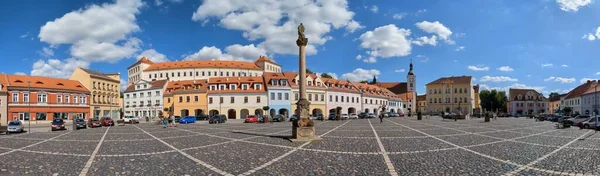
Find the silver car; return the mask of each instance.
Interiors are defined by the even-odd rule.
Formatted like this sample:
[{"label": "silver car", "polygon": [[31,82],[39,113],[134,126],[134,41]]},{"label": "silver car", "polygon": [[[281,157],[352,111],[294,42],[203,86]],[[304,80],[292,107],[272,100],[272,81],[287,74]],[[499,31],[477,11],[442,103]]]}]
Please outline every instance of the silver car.
[{"label": "silver car", "polygon": [[597,120],[598,122],[598,117],[589,117],[589,118],[581,122],[581,124],[576,124],[581,128],[587,128],[585,129],[591,128],[595,128],[596,126]]},{"label": "silver car", "polygon": [[341,114],[341,118],[344,119],[349,119],[349,115],[347,114]]},{"label": "silver car", "polygon": [[9,123],[7,129],[8,133],[17,133],[17,132],[19,133],[24,131],[24,127],[21,121],[13,121]]}]

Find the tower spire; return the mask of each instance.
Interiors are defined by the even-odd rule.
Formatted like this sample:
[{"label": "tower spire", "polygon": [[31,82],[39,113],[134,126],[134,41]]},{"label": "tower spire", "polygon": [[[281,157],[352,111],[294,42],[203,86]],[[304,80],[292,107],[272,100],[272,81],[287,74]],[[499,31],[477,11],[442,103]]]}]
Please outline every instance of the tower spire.
[{"label": "tower spire", "polygon": [[411,58],[409,66],[409,70],[408,75],[414,75],[413,68],[412,60]]}]

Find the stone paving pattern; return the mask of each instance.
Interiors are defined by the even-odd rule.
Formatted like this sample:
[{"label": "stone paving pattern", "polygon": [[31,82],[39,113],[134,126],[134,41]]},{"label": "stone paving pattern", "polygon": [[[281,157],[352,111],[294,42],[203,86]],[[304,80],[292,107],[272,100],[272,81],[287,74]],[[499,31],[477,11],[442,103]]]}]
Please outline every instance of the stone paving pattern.
[{"label": "stone paving pattern", "polygon": [[[221,175],[392,175],[489,175],[600,175],[600,134],[574,128],[566,129],[555,129],[552,122],[538,122],[528,119],[501,118],[489,123],[482,123],[483,119],[462,120],[457,122],[434,117],[418,121],[414,117],[388,118],[381,124],[378,119],[365,119],[341,121],[316,121],[317,134],[324,140],[307,143],[291,143],[286,137],[291,135],[291,123],[247,124],[236,123],[216,124],[182,124],[175,128],[164,128],[158,125],[144,124],[97,128],[74,131],[62,131],[0,135],[0,175]],[[91,163],[89,169],[84,169],[85,163]]]}]

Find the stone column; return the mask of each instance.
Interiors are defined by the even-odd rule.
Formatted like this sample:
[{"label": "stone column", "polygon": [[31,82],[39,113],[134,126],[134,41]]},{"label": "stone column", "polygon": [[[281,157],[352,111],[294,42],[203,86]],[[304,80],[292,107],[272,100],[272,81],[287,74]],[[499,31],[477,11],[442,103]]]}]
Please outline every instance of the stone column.
[{"label": "stone column", "polygon": [[304,34],[304,27],[302,23],[298,27],[298,38],[296,41],[296,43],[299,48],[299,83],[298,81],[300,92],[300,99],[296,104],[297,106],[296,113],[298,117],[293,123],[292,138],[291,140],[294,142],[303,142],[316,140],[320,140],[320,138],[316,137],[314,124],[313,120],[309,119],[309,110],[310,102],[306,98],[306,88],[307,84],[306,79],[306,63],[305,48],[307,44],[308,40]]}]

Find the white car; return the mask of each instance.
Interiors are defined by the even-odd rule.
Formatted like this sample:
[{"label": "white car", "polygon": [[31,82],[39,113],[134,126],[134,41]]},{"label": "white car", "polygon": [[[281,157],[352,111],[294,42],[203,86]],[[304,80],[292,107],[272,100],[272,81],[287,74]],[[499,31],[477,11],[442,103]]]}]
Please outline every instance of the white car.
[{"label": "white car", "polygon": [[24,127],[21,121],[13,121],[9,123],[7,129],[8,133],[18,133],[16,132],[20,133],[24,131]]},{"label": "white car", "polygon": [[358,115],[356,113],[353,113],[349,114],[349,119],[358,119]]},{"label": "white car", "polygon": [[129,123],[133,120],[137,123],[141,122],[140,121],[140,118],[132,116],[126,116],[124,117],[123,118],[123,119],[125,123]]},{"label": "white car", "polygon": [[341,118],[344,119],[349,119],[349,115],[347,114],[341,114]]}]

